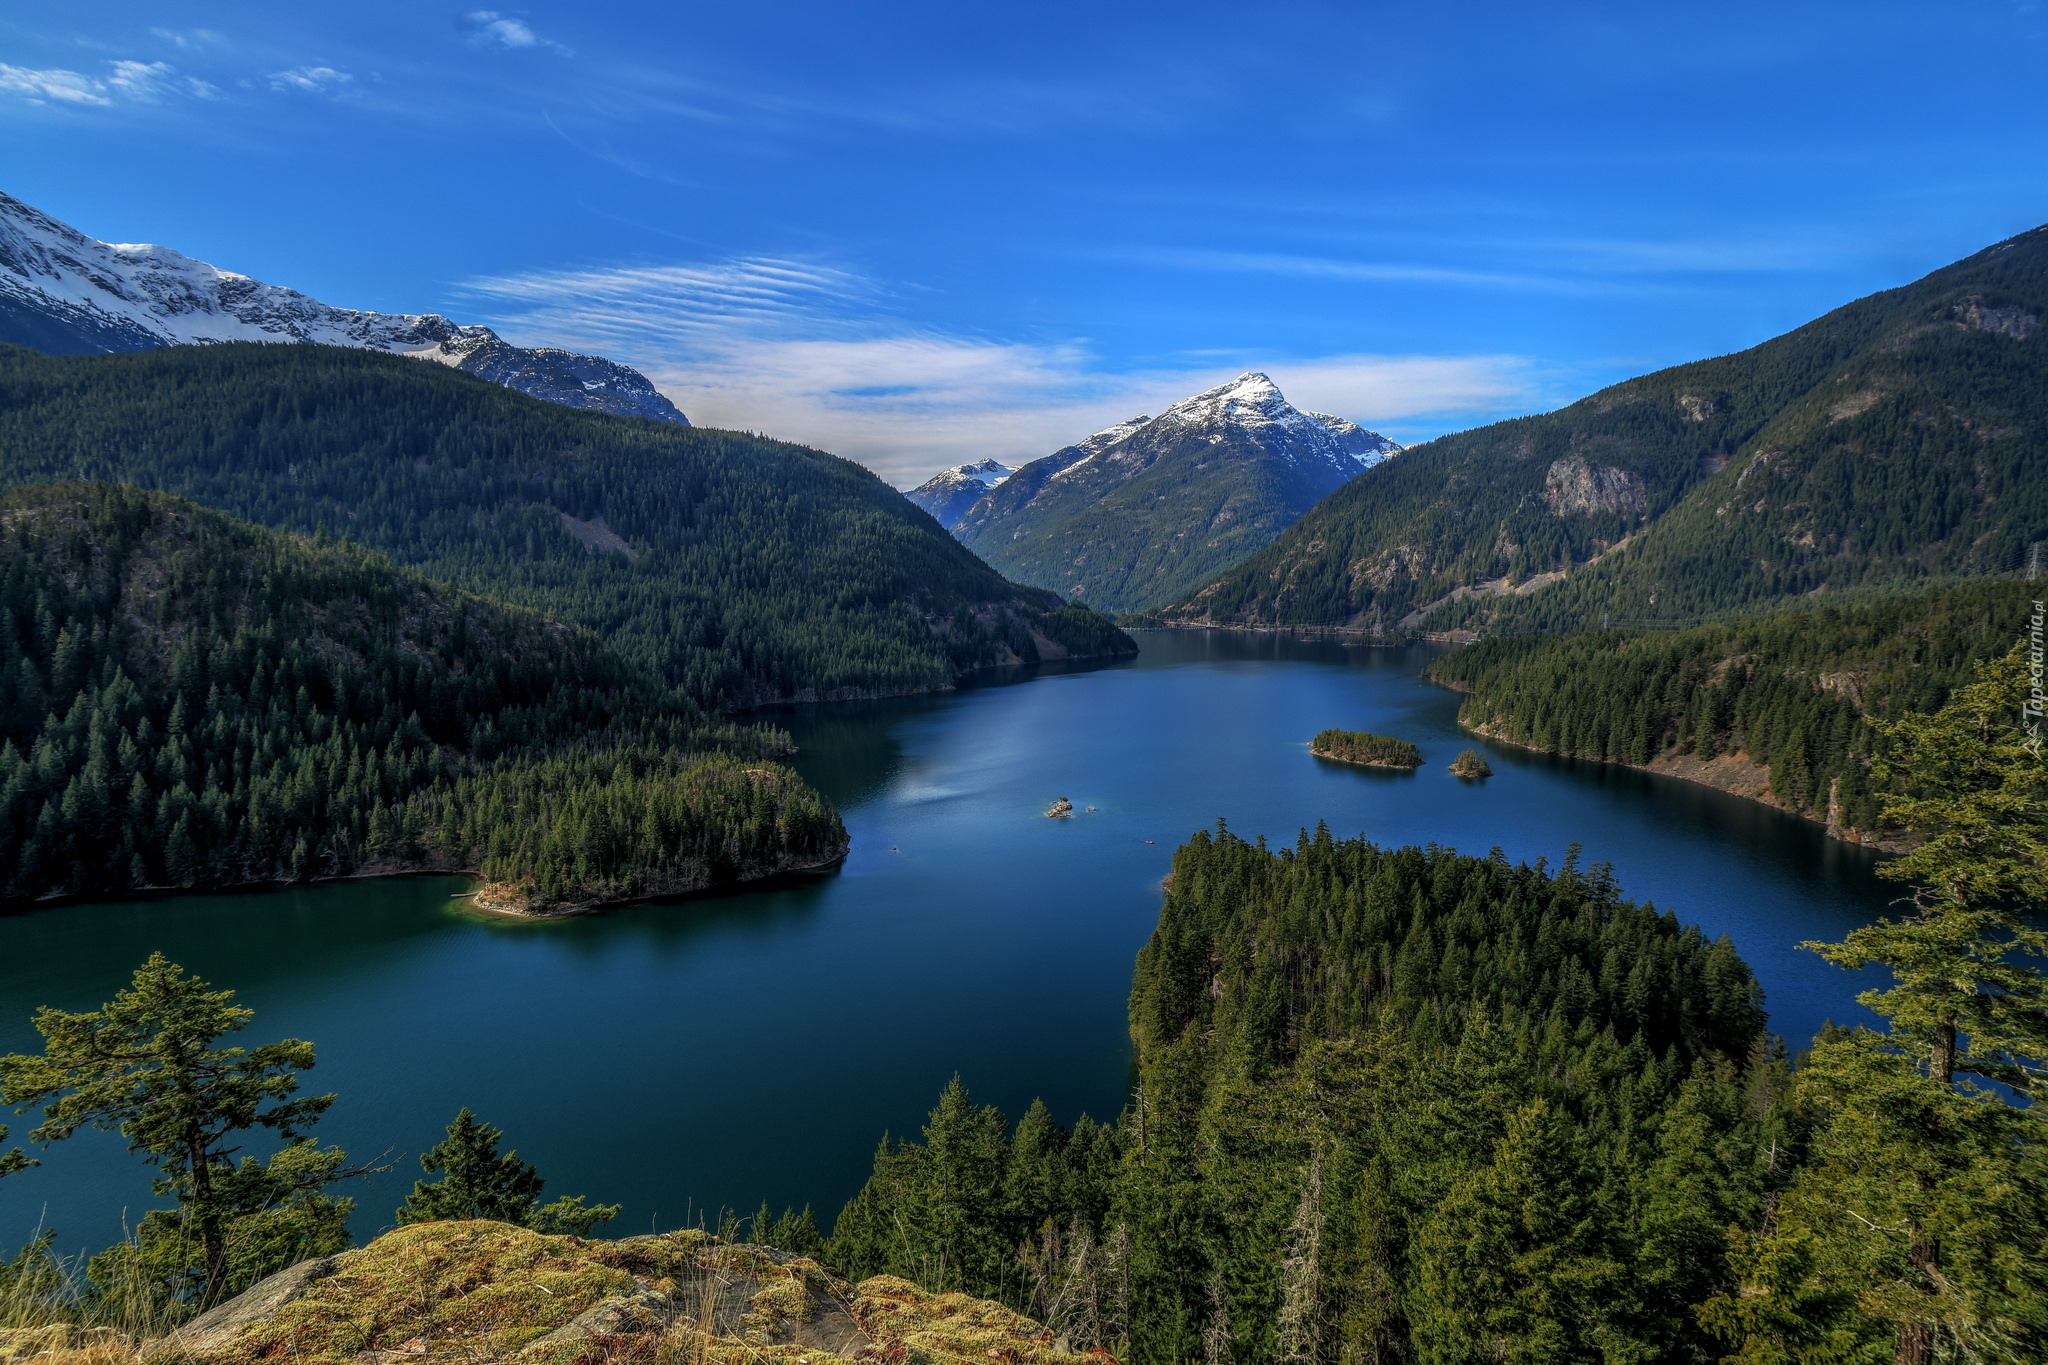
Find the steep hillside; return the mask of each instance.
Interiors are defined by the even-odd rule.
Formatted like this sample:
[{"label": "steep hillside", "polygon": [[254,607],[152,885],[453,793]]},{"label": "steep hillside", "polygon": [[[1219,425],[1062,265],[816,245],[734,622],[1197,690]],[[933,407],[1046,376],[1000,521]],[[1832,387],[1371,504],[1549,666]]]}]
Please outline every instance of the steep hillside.
[{"label": "steep hillside", "polygon": [[5,194],[0,194],[0,341],[61,355],[144,350],[169,345],[231,341],[304,342],[364,347],[436,361],[548,401],[591,410],[688,425],[685,416],[637,370],[605,359],[551,348],[518,348],[484,326],[460,326],[437,314],[392,314],[332,307],[287,288],[263,283],[160,246],[103,243]]},{"label": "steep hillside", "polygon": [[2026,631],[2039,584],[2008,579],[1840,608],[1819,607],[1668,632],[1600,632],[1562,637],[1507,636],[1483,640],[1434,661],[1427,676],[1470,695],[1460,710],[1460,723],[1515,744],[1580,758],[1636,766],[1733,791],[1827,824],[1831,834],[1858,842],[1882,838],[1868,761],[1881,742],[1869,722],[1907,711],[1934,712],[1977,663],[2006,653]]},{"label": "steep hillside", "polygon": [[[705,723],[692,706],[610,656],[591,632],[430,583],[355,545],[279,535],[171,497],[102,483],[16,489],[0,498],[0,897],[112,894],[149,887],[211,887],[429,867],[481,869],[538,907],[684,890],[830,861],[845,851],[845,833],[829,804],[764,755],[786,749],[786,736]],[[706,756],[709,750],[751,757],[752,766]]]},{"label": "steep hillside", "polygon": [[626,661],[653,669],[709,710],[793,698],[906,693],[947,687],[965,671],[993,663],[1134,650],[1130,640],[1094,614],[1002,580],[863,467],[820,452],[748,435],[641,422],[548,405],[447,369],[371,352],[328,347],[230,344],[61,359],[0,347],[0,483],[90,477],[164,489],[270,527],[345,534],[435,578],[574,620],[597,631]]},{"label": "steep hillside", "polygon": [[1569,628],[1622,620],[1682,623],[1799,598],[2013,570],[2048,529],[2048,338],[2048,229],[2036,229],[1901,288],[1868,297],[1749,351],[1677,367],[1611,387],[1555,413],[1505,422],[1417,446],[1374,477],[1343,486],[1260,554],[1164,609],[1162,619],[1187,622],[1433,629]]},{"label": "steep hillside", "polygon": [[961,540],[1008,576],[1061,591],[1103,611],[1124,611],[1167,601],[1263,546],[1327,493],[1399,450],[1397,445],[1344,419],[1296,410],[1264,374],[1251,373],[1178,403],[1156,418],[1135,417],[1025,466],[973,505],[952,528]]}]

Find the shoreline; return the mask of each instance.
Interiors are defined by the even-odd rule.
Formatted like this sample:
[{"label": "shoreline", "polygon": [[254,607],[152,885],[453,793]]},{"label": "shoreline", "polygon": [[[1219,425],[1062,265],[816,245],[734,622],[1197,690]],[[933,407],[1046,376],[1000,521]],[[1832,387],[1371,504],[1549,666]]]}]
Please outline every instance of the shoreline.
[{"label": "shoreline", "polygon": [[[1910,833],[1885,837],[1847,826],[1832,826],[1828,821],[1786,808],[1769,790],[1767,768],[1749,761],[1746,755],[1723,754],[1712,760],[1690,759],[1676,752],[1660,754],[1648,764],[1637,764],[1563,754],[1502,736],[1482,726],[1470,726],[1459,721],[1460,730],[1531,753],[1618,768],[1699,785],[1775,810],[1820,829],[1831,840],[1891,855],[1909,851],[1918,844]],[[1470,692],[1431,680],[1433,684],[1455,692]]]},{"label": "shoreline", "polygon": [[[108,896],[50,895],[30,901],[0,902],[0,916],[73,906],[133,900],[173,899],[182,897],[258,895],[351,882],[441,876],[470,878],[481,882],[481,869],[461,867],[404,867],[311,878],[262,880],[212,888],[192,888],[153,886],[130,889]],[[568,918],[617,906],[669,899],[682,899],[740,889],[782,876],[825,870],[842,862],[850,855],[850,846],[832,857],[726,881],[633,896],[577,903],[574,907],[540,912],[507,909],[473,903],[478,887],[451,895],[450,900],[472,900],[472,908],[481,914],[532,922]]]},{"label": "shoreline", "polygon": [[[850,842],[848,847],[825,859],[779,867],[770,871],[720,882],[709,882],[689,887],[678,887],[631,896],[599,899],[569,904],[538,911],[501,903],[487,903],[477,898],[493,884],[479,885],[466,892],[458,893],[450,900],[469,900],[471,909],[476,913],[506,920],[531,923],[568,919],[616,907],[661,901],[682,900],[746,889],[756,883],[771,882],[778,878],[825,870],[844,862],[850,854]],[[480,872],[469,871],[462,874],[481,878]]]},{"label": "shoreline", "polygon": [[1311,747],[1309,751],[1312,756],[1330,761],[1396,772],[1413,772],[1426,765],[1426,761],[1419,760],[1412,764],[1383,762],[1374,760],[1346,758],[1328,751]]}]

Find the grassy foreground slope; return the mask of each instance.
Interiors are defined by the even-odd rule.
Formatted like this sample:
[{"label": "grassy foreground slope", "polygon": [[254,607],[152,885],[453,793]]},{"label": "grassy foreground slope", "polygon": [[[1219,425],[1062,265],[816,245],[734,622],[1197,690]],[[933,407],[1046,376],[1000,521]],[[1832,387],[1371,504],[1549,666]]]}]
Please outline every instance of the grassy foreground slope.
[{"label": "grassy foreground slope", "polygon": [[1606,619],[1684,623],[1820,594],[1901,587],[2015,569],[2048,528],[2048,327],[2048,227],[2017,236],[1904,287],[1867,297],[1756,348],[1627,380],[1551,414],[1510,420],[1428,443],[1330,495],[1260,554],[1159,613],[1168,622],[1438,629],[1582,628]]},{"label": "grassy foreground slope", "polygon": [[682,890],[829,860],[845,850],[845,833],[831,807],[787,770],[757,757],[787,745],[785,736],[706,721],[689,701],[612,656],[590,631],[433,584],[355,545],[290,536],[238,522],[178,498],[113,484],[18,488],[0,499],[0,897],[111,894],[148,887],[206,887],[431,867],[481,867],[490,878],[526,885],[539,905]]},{"label": "grassy foreground slope", "polygon": [[709,710],[782,699],[910,692],[945,687],[964,671],[989,664],[1134,650],[1108,622],[1049,593],[1007,583],[861,466],[817,451],[755,436],[567,410],[434,365],[354,349],[223,344],[108,356],[55,357],[0,347],[0,483],[92,478],[162,489],[269,527],[346,535],[438,579],[571,619],[598,632],[624,661],[657,671]]},{"label": "grassy foreground slope", "polygon": [[1432,662],[1427,676],[1470,694],[1460,710],[1459,723],[1513,743],[1569,756],[1663,770],[1709,782],[1744,766],[1769,773],[1764,799],[1852,838],[1880,832],[1868,761],[1881,741],[1870,723],[1907,711],[1934,712],[1979,662],[2004,654],[2025,633],[2040,584],[2002,580],[1841,608],[1812,608],[1664,633],[1597,632],[1560,638],[1500,637],[1483,640]]}]

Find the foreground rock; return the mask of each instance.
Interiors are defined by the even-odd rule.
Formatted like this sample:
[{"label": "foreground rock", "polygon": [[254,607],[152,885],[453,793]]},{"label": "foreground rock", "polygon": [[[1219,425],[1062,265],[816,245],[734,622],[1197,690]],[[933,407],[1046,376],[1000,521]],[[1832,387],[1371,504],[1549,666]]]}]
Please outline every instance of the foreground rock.
[{"label": "foreground rock", "polygon": [[803,1360],[815,1365],[862,1361],[917,1365],[967,1357],[1029,1365],[1076,1365],[1085,1358],[1056,1349],[1049,1331],[995,1303],[956,1294],[931,1294],[904,1280],[880,1276],[852,1286],[812,1260],[756,1245],[726,1244],[697,1230],[608,1241],[544,1235],[501,1222],[428,1223],[399,1229],[358,1250],[292,1267],[196,1319],[150,1354],[165,1364],[246,1365],[278,1356],[325,1365],[408,1365],[412,1362],[530,1362],[534,1365]]}]

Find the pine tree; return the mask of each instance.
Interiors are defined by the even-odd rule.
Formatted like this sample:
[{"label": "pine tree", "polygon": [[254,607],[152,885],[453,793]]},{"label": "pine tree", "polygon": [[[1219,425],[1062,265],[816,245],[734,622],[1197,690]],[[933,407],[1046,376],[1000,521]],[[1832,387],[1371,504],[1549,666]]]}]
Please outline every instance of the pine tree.
[{"label": "pine tree", "polygon": [[1843,943],[1803,945],[1850,969],[1878,962],[1891,969],[1894,985],[1858,997],[1887,1020],[1888,1031],[1826,1039],[1813,1053],[1810,1088],[1828,1113],[1815,1164],[1799,1186],[1813,1229],[1872,1282],[1860,1301],[1864,1312],[1892,1324],[1898,1365],[1925,1365],[1940,1353],[2018,1338],[2048,1349],[2048,1253],[2037,1236],[2044,1207],[2044,1141],[2033,1114],[2021,1115],[1972,1078],[1995,1079],[2023,1095],[2035,1095],[2048,1051],[2048,974],[2026,961],[2048,959],[2048,935],[2027,920],[2024,909],[2048,901],[2048,775],[2021,725],[2028,701],[2026,664],[2019,649],[1978,669],[1978,678],[1933,715],[1909,715],[1879,728],[1892,745],[1875,769],[1902,790],[1880,798],[1885,817],[1927,833],[1921,845],[1880,872],[1912,883],[1912,913],[1853,931]]},{"label": "pine tree", "polygon": [[513,1223],[547,1232],[587,1235],[593,1227],[616,1217],[621,1206],[585,1206],[581,1195],[540,1204],[544,1181],[534,1166],[520,1160],[516,1151],[498,1153],[503,1131],[481,1122],[465,1106],[447,1128],[444,1140],[420,1155],[419,1162],[426,1173],[442,1175],[436,1182],[419,1181],[393,1217],[399,1226],[428,1221],[482,1219]]},{"label": "pine tree", "polygon": [[1592,1193],[1594,1183],[1569,1131],[1545,1100],[1526,1105],[1510,1119],[1491,1164],[1467,1179],[1433,1212],[1417,1235],[1417,1272],[1409,1310],[1418,1357],[1426,1365],[1474,1365],[1490,1361],[1555,1365],[1603,1361],[1633,1346],[1622,1294],[1622,1267],[1609,1250]]},{"label": "pine tree", "polygon": [[[85,1127],[116,1131],[159,1172],[155,1192],[176,1197],[180,1209],[157,1220],[158,1230],[173,1228],[180,1256],[172,1292],[205,1307],[225,1296],[236,1284],[231,1256],[238,1217],[249,1211],[248,1186],[262,1183],[249,1161],[233,1163],[231,1137],[254,1127],[272,1129],[296,1152],[307,1129],[333,1104],[334,1095],[294,1097],[301,1072],[315,1065],[312,1044],[292,1038],[251,1048],[216,1048],[216,1040],[247,1027],[254,1014],[156,952],[135,971],[131,985],[96,1012],[73,1013],[45,1007],[34,1017],[45,1051],[0,1057],[0,1100],[19,1106],[42,1105],[43,1121],[30,1135],[41,1144],[68,1139]],[[331,1161],[289,1159],[275,1177],[293,1192],[316,1191],[342,1176],[340,1152],[330,1149]]]}]

